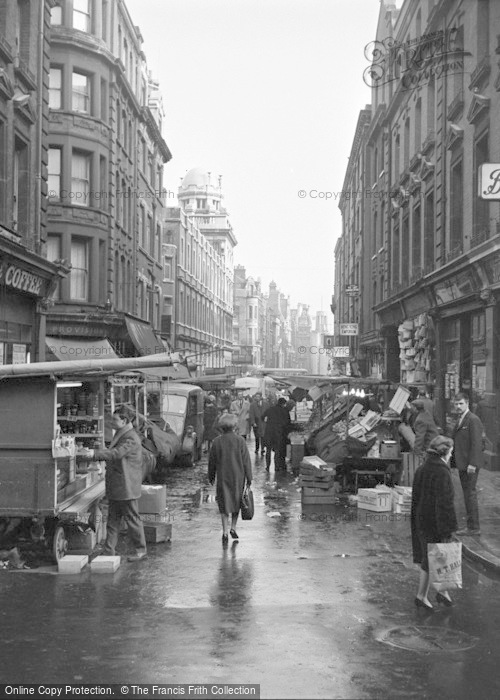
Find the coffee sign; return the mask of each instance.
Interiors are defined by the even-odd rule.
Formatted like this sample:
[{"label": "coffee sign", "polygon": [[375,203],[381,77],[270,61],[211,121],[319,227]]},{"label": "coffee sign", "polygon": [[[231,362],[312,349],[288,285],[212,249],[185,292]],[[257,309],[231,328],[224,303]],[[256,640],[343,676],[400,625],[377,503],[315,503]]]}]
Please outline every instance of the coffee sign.
[{"label": "coffee sign", "polygon": [[0,284],[5,284],[5,286],[38,296],[42,296],[42,292],[44,283],[44,279],[37,275],[7,262],[0,263]]}]

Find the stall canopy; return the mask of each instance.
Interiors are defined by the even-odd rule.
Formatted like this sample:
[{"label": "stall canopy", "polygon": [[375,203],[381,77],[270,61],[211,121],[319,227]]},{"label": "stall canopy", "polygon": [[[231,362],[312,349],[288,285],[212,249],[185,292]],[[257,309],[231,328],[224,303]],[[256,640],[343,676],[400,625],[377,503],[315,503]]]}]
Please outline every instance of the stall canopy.
[{"label": "stall canopy", "polygon": [[141,356],[153,355],[157,352],[164,352],[165,348],[163,343],[155,334],[149,324],[133,319],[125,317],[128,333],[131,340],[134,346]]},{"label": "stall canopy", "polygon": [[203,389],[208,390],[222,388],[228,388],[234,386],[234,376],[230,376],[226,374],[216,374],[212,375],[203,375],[201,376],[183,380],[184,382],[199,386]]},{"label": "stall canopy", "polygon": [[107,339],[98,339],[78,340],[71,338],[58,338],[46,336],[46,346],[55,357],[61,361],[68,361],[88,359],[118,359],[116,353]]}]

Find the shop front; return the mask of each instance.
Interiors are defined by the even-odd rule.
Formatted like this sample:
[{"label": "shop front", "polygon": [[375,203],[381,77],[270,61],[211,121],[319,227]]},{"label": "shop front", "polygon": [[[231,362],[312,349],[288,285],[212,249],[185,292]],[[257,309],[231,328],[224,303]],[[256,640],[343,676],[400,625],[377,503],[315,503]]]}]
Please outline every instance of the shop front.
[{"label": "shop front", "polygon": [[45,331],[45,307],[52,290],[59,279],[65,275],[64,269],[44,259],[13,241],[0,235],[0,365],[9,364],[18,364],[38,361],[43,350]]}]

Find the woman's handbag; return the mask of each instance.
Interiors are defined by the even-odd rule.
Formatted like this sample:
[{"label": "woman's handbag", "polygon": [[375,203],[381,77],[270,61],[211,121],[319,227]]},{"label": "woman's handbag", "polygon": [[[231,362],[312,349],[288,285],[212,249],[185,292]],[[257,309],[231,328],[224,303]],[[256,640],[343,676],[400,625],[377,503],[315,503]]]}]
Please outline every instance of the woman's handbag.
[{"label": "woman's handbag", "polygon": [[254,513],[254,502],[253,493],[250,487],[246,486],[243,493],[241,500],[241,516],[242,520],[252,520]]},{"label": "woman's handbag", "polygon": [[447,543],[428,543],[427,547],[428,551],[429,573],[431,585],[438,591],[445,591],[458,588],[462,588],[462,542],[449,542]]}]

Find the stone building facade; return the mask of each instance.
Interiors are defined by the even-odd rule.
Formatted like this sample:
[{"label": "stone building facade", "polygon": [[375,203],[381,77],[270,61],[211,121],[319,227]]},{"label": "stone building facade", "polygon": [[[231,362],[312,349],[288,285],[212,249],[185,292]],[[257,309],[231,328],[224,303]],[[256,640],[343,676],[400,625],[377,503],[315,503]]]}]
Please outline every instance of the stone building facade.
[{"label": "stone building facade", "polygon": [[416,2],[405,1],[400,10],[386,0],[381,7],[372,63],[365,76],[372,86],[371,122],[363,145],[366,149],[364,215],[360,258],[368,271],[362,282],[369,287],[372,300],[374,343],[383,349],[384,376],[411,386],[431,385],[445,426],[450,426],[454,393],[465,390],[481,416],[494,447],[489,457],[490,467],[498,467],[500,357],[499,352],[500,210],[495,173],[500,167],[500,72],[497,64],[500,3],[488,0]]},{"label": "stone building facade", "polygon": [[64,277],[66,268],[58,262],[48,262],[46,258],[47,222],[47,153],[50,10],[53,3],[48,0],[11,2],[0,0],[0,365],[43,360],[45,349],[45,326],[47,302],[54,288]]},{"label": "stone building facade", "polygon": [[163,282],[164,278],[163,237],[165,194],[163,187],[163,166],[172,157],[162,135],[163,106],[158,86],[148,70],[142,46],[143,39],[122,0],[57,0],[52,9],[49,88],[50,102],[48,167],[48,256],[52,259],[63,257],[72,263],[71,273],[57,290],[48,321],[48,335],[54,338],[53,347],[63,341],[76,352],[81,342],[109,340],[115,351],[124,355],[148,354],[164,348],[160,338],[164,301]]}]

